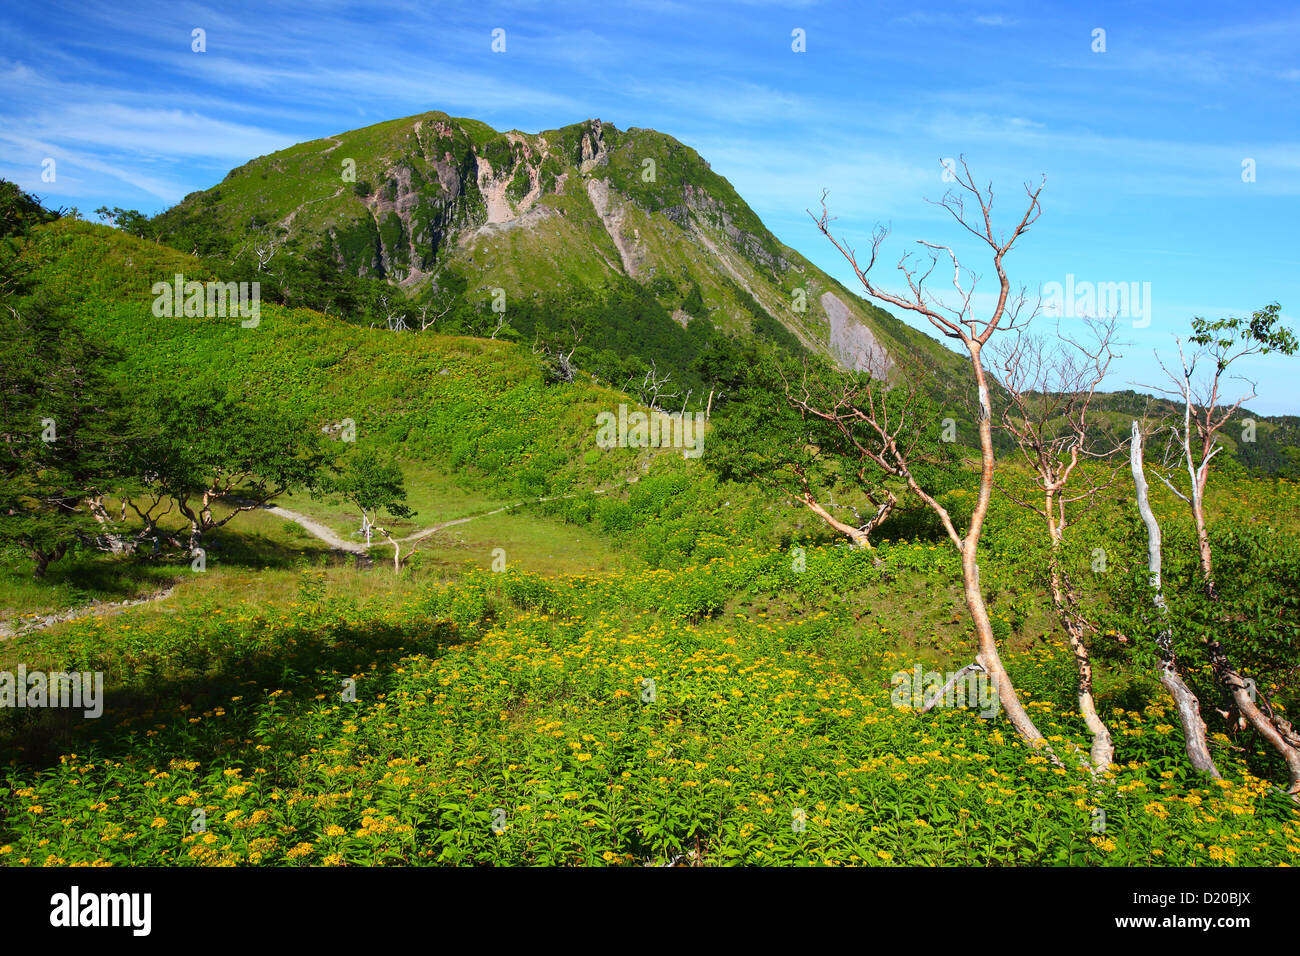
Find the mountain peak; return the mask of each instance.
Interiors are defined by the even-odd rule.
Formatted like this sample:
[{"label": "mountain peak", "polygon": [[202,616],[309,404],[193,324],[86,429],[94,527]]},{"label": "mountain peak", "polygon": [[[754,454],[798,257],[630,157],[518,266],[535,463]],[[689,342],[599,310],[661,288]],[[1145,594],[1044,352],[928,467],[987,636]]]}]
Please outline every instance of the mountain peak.
[{"label": "mountain peak", "polygon": [[501,289],[507,298],[570,294],[629,282],[649,288],[683,325],[702,320],[729,334],[762,336],[829,357],[847,368],[861,368],[863,349],[919,353],[926,364],[945,363],[953,354],[853,295],[772,234],[731,185],[692,148],[657,130],[635,127],[623,131],[597,117],[535,133],[496,130],[482,121],[430,111],[307,142],[251,161],[231,172],[219,186],[190,196],[158,219],[163,232],[192,229],[219,234],[233,251],[259,236],[324,248],[343,272],[383,279],[420,300],[453,285],[476,297]]}]

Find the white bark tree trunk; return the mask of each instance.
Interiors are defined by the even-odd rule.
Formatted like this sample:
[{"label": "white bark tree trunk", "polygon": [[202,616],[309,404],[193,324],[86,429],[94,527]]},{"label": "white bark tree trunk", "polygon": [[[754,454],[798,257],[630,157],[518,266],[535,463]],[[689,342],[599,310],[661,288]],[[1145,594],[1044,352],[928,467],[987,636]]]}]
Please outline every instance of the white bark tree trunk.
[{"label": "white bark tree trunk", "polygon": [[[1172,645],[1172,632],[1167,622],[1157,639],[1160,654],[1159,679],[1175,702],[1184,731],[1186,751],[1194,768],[1219,780],[1221,776],[1209,752],[1204,721],[1201,715],[1199,700],[1179,675]],[[1133,420],[1130,460],[1139,511],[1146,526],[1148,535],[1148,567],[1153,595],[1153,604],[1167,621],[1168,609],[1163,596],[1161,574],[1162,562],[1160,529],[1150,505],[1142,455],[1142,436],[1138,422]]]}]

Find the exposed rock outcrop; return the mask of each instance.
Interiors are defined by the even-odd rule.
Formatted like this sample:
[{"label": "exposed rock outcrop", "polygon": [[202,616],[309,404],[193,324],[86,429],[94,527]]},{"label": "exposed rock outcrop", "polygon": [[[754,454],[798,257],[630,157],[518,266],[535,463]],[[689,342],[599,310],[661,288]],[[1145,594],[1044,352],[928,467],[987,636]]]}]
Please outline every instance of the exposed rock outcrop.
[{"label": "exposed rock outcrop", "polygon": [[590,173],[597,166],[607,160],[608,152],[604,139],[602,121],[594,118],[589,124],[590,132],[583,134],[581,142],[581,151],[580,172],[585,175]]},{"label": "exposed rock outcrop", "polygon": [[644,248],[636,235],[630,239],[624,234],[625,209],[616,191],[612,191],[607,180],[590,179],[586,181],[587,193],[593,207],[618,251],[626,274],[634,277],[639,274],[645,259]]},{"label": "exposed rock outcrop", "polygon": [[[715,198],[702,189],[687,184],[684,188],[685,206],[722,230],[729,240],[749,258],[760,262],[776,274],[787,272],[792,264],[783,256],[770,252],[759,237],[737,227],[730,216]],[[672,220],[677,212],[677,207],[664,211]]]},{"label": "exposed rock outcrop", "polygon": [[895,364],[886,349],[878,342],[870,329],[855,318],[846,304],[833,293],[828,291],[820,296],[819,301],[829,321],[829,338],[828,345],[831,353],[842,366],[853,371],[866,371],[879,378],[888,374]]}]

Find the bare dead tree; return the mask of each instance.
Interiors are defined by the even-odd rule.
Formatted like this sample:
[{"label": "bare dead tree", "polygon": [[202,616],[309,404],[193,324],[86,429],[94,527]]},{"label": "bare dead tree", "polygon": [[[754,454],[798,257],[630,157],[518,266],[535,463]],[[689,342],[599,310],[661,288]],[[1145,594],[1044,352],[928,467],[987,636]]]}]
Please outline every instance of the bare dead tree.
[{"label": "bare dead tree", "polygon": [[371,509],[369,514],[364,507],[362,511],[363,521],[363,530],[366,535],[367,544],[369,544],[371,532],[378,532],[394,549],[393,561],[395,575],[400,574],[402,561],[401,556],[401,545],[400,540],[394,537],[391,530],[379,524],[375,520],[378,516],[378,509]]},{"label": "bare dead tree", "polygon": [[[858,547],[871,551],[870,534],[887,519],[899,502],[896,495],[880,481],[880,477],[906,482],[905,463],[915,463],[922,457],[919,448],[924,435],[924,423],[918,420],[919,376],[899,373],[892,387],[880,373],[884,366],[870,356],[865,376],[841,377],[836,384],[811,376],[806,362],[800,382],[791,382],[782,374],[786,401],[801,414],[830,424],[840,439],[833,450],[851,472],[868,502],[877,510],[866,519],[855,507],[818,499],[809,474],[795,462],[789,466],[800,486],[799,500],[832,528],[848,537]],[[829,512],[834,507],[848,507],[857,519],[855,524],[844,523]]]},{"label": "bare dead tree", "polygon": [[[890,515],[898,503],[897,495],[887,488],[863,488],[863,494],[869,504],[876,509],[869,516],[851,503],[836,503],[832,498],[819,506],[806,493],[804,503],[821,516],[826,522],[851,538],[859,548],[871,549],[870,536]],[[827,513],[832,509],[850,512],[854,519],[851,524],[838,522]]]},{"label": "bare dead tree", "polygon": [[[406,320],[405,308],[401,305],[394,306],[390,304],[388,294],[380,295],[379,301],[381,309],[385,316],[385,328],[389,331],[397,332],[410,330]],[[372,322],[370,327],[375,329],[376,323]]]},{"label": "bare dead tree", "polygon": [[637,390],[641,400],[647,407],[659,411],[665,411],[661,403],[667,403],[680,397],[681,393],[677,390],[671,390],[671,373],[658,373],[655,361],[651,359],[650,367],[646,372],[640,385]]},{"label": "bare dead tree", "polygon": [[923,698],[920,713],[927,713],[937,704],[943,701],[950,690],[969,674],[975,674],[984,673],[982,668],[977,662],[965,666],[952,674],[946,683],[930,696],[928,700]]},{"label": "bare dead tree", "polygon": [[[1099,450],[1090,433],[1090,411],[1095,394],[1115,356],[1112,347],[1116,325],[1113,318],[1108,321],[1085,320],[1093,340],[1086,344],[1060,334],[1051,342],[1022,328],[1014,338],[1002,340],[992,351],[993,362],[1009,399],[1001,410],[1001,428],[1014,439],[1020,455],[1036,482],[1041,496],[1037,502],[1021,500],[1005,488],[1007,497],[1043,517],[1049,541],[1048,578],[1053,605],[1073,651],[1078,676],[1077,697],[1079,710],[1092,737],[1090,757],[1094,773],[1105,771],[1114,760],[1114,744],[1109,730],[1099,716],[1093,694],[1093,673],[1088,639],[1097,630],[1081,611],[1079,594],[1062,565],[1062,552],[1069,515],[1067,505],[1094,501],[1101,487],[1085,469],[1079,469],[1080,460],[1109,458],[1123,443]],[[1076,492],[1067,490],[1072,477],[1082,476],[1084,487]]]},{"label": "bare dead tree", "polygon": [[[1279,310],[1275,304],[1255,313],[1249,320],[1234,318],[1211,322],[1195,318],[1190,343],[1198,347],[1189,353],[1180,337],[1175,339],[1180,362],[1172,371],[1156,356],[1171,385],[1157,387],[1145,386],[1175,399],[1182,407],[1182,425],[1170,424],[1170,449],[1176,449],[1176,456],[1187,477],[1187,492],[1176,487],[1172,468],[1157,474],[1174,495],[1188,506],[1195,525],[1202,582],[1206,598],[1217,603],[1220,599],[1214,575],[1213,558],[1204,503],[1210,463],[1224,448],[1218,438],[1223,428],[1244,403],[1257,396],[1254,384],[1239,376],[1231,376],[1249,386],[1232,404],[1221,403],[1230,367],[1243,357],[1275,351],[1293,355],[1298,347],[1293,333],[1278,324]],[[1288,768],[1289,792],[1300,799],[1300,732],[1274,708],[1266,692],[1240,672],[1223,643],[1211,632],[1203,636],[1217,683],[1234,703],[1239,714],[1279,753]],[[1197,377],[1197,365],[1208,360],[1209,374]]]},{"label": "bare dead tree", "polygon": [[[872,532],[882,524],[897,504],[897,496],[887,489],[864,490],[864,495],[870,503],[876,507],[875,513],[866,519],[856,507],[832,502],[818,502],[807,473],[797,466],[790,466],[802,489],[797,499],[831,528],[849,538],[855,546],[867,550],[874,550],[869,538]],[[853,524],[839,520],[831,512],[832,508],[852,511],[855,520]],[[883,563],[876,559],[877,566]]]},{"label": "bare dead tree", "polygon": [[424,331],[432,327],[449,313],[454,306],[449,305],[435,312],[432,318],[429,317],[430,310],[433,308],[432,304],[424,304],[419,307],[420,317],[420,331]]},{"label": "bare dead tree", "polygon": [[562,348],[543,343],[539,338],[535,338],[532,348],[532,353],[542,358],[552,378],[557,381],[573,383],[578,368],[573,361],[573,356],[585,333],[579,332],[576,326],[571,324],[571,337],[569,341],[570,347],[566,353]]},{"label": "bare dead tree", "polygon": [[258,262],[258,273],[262,272],[274,256],[283,242],[268,231],[263,231],[252,237],[251,250]]},{"label": "bare dead tree", "polygon": [[125,501],[120,503],[120,512],[116,523],[108,512],[104,499],[105,495],[101,491],[85,500],[89,512],[100,526],[102,533],[95,538],[95,545],[101,550],[117,555],[132,551],[135,545],[124,532],[120,530],[125,519],[126,505]]},{"label": "bare dead tree", "polygon": [[[997,302],[986,319],[976,318],[971,301],[977,279],[971,270],[964,270],[951,247],[921,241],[928,251],[928,266],[917,267],[907,253],[898,264],[909,288],[905,294],[885,290],[870,276],[888,231],[878,226],[873,235],[869,259],[863,266],[852,248],[832,234],[824,192],[820,216],[809,213],[819,229],[846,259],[869,297],[926,318],[944,336],[959,340],[965,348],[978,397],[978,425],[981,453],[980,485],[976,503],[964,533],[957,530],[948,511],[918,483],[902,450],[894,442],[885,442],[891,459],[911,489],[937,516],[960,554],[965,600],[977,634],[979,650],[977,660],[997,686],[1002,706],[1017,732],[1033,746],[1050,748],[1023,706],[1002,662],[979,580],[978,547],[992,492],[995,464],[987,374],[982,361],[982,351],[996,331],[1016,326],[1029,300],[1023,288],[1014,295],[1004,267],[1004,258],[1041,215],[1040,195],[1046,180],[1034,188],[1026,184],[1027,207],[1009,235],[995,233],[992,217],[993,191],[977,186],[963,156],[960,171],[953,170],[957,184],[939,203],[969,235],[988,247],[998,282]],[[940,301],[925,285],[940,260],[940,251],[946,253],[954,268],[952,284],[957,294],[954,306]],[[966,202],[973,199],[978,208],[967,215]],[[1038,311],[1036,302],[1026,319]]]},{"label": "bare dead tree", "polygon": [[[455,305],[454,301],[442,306],[436,302],[427,302],[419,306],[420,324],[419,331],[425,331],[432,328],[452,311]],[[446,266],[441,265],[428,275],[428,290],[431,295],[436,290],[440,291],[439,280]]]}]

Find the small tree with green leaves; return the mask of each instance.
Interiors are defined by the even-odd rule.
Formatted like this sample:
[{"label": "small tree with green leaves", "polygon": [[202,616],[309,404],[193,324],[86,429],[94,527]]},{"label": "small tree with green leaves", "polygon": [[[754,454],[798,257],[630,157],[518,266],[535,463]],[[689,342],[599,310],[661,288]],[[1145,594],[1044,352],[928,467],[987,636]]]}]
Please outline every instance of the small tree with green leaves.
[{"label": "small tree with green leaves", "polygon": [[[1165,467],[1156,473],[1161,480],[1189,509],[1195,526],[1202,587],[1206,600],[1217,606],[1220,602],[1205,506],[1205,495],[1211,462],[1225,447],[1219,439],[1222,430],[1245,402],[1257,396],[1254,384],[1241,377],[1227,375],[1231,367],[1245,357],[1276,352],[1290,356],[1300,348],[1293,331],[1281,324],[1280,305],[1273,303],[1247,317],[1232,317],[1211,321],[1198,317],[1192,320],[1191,351],[1185,348],[1182,339],[1176,339],[1179,361],[1174,369],[1159,361],[1171,384],[1154,389],[1174,398],[1182,408],[1181,422],[1170,423]],[[1228,629],[1224,620],[1204,629],[1203,639],[1216,680],[1239,714],[1283,757],[1288,769],[1291,793],[1300,797],[1300,733],[1273,707],[1267,693],[1242,672],[1220,637]],[[1222,397],[1229,378],[1236,378],[1250,386],[1231,405]]]},{"label": "small tree with green leaves", "polygon": [[124,398],[105,373],[111,356],[73,326],[61,310],[43,298],[5,296],[0,307],[0,516],[0,539],[20,549],[33,561],[36,578],[43,577],[49,565],[82,546],[114,539],[100,502],[123,474],[130,424],[123,412]]},{"label": "small tree with green leaves", "polygon": [[[142,537],[158,535],[193,554],[206,534],[229,523],[238,514],[264,506],[290,490],[316,487],[332,455],[319,432],[291,409],[272,402],[251,403],[232,393],[214,392],[197,383],[184,390],[170,385],[153,396],[143,416],[145,439],[136,445],[131,461],[134,484],[126,490],[127,505],[143,523]],[[188,539],[183,545],[176,535],[159,529],[159,521],[174,508],[188,524]],[[214,508],[220,502],[228,511],[220,518]]]},{"label": "small tree with green leaves", "polygon": [[381,457],[372,448],[356,451],[347,459],[340,470],[326,478],[321,487],[321,493],[341,499],[358,511],[362,521],[361,531],[369,544],[371,532],[379,533],[393,548],[394,574],[401,573],[401,543],[392,533],[387,519],[403,519],[411,517],[414,511],[406,504],[407,494],[401,470],[395,462]]}]

